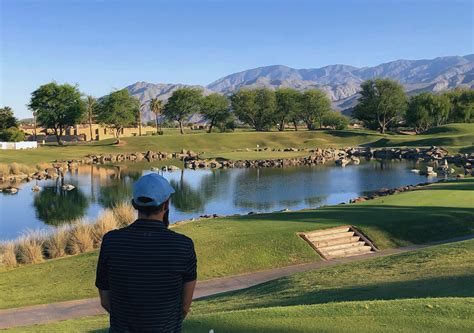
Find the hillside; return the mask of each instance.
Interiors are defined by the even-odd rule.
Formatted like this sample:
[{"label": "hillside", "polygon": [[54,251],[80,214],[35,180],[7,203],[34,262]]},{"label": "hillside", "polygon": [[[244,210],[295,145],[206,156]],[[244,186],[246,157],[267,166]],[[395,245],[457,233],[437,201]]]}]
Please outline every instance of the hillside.
[{"label": "hillside", "polygon": [[[423,91],[437,92],[451,89],[461,86],[469,88],[474,88],[474,54],[463,56],[450,56],[419,60],[398,60],[371,67],[357,67],[339,64],[310,69],[297,69],[281,65],[265,66],[231,74],[215,81],[206,86],[192,86],[203,89],[205,95],[214,92],[228,94],[245,87],[266,87],[270,88],[289,87],[301,90],[315,88],[325,91],[333,102],[334,107],[340,110],[348,109],[355,104],[360,85],[365,80],[380,77],[388,78],[400,81],[409,93],[417,93]],[[138,82],[125,88],[143,103],[155,96],[166,101],[173,91],[181,87],[188,86],[184,84],[155,84],[143,82]],[[146,106],[143,112],[145,121],[154,118]],[[199,121],[200,117],[194,117],[193,122]]]}]

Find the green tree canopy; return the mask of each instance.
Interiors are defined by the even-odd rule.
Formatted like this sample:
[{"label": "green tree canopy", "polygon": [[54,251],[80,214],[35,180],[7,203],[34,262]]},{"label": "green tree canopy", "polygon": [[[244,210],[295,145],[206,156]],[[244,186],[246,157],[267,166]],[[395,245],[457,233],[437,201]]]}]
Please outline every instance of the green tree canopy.
[{"label": "green tree canopy", "polygon": [[464,89],[459,88],[445,94],[450,99],[452,104],[452,108],[449,117],[449,121],[454,122],[474,122],[474,90]]},{"label": "green tree canopy", "polygon": [[396,81],[385,79],[377,79],[373,80],[368,80],[362,83],[359,101],[354,110],[353,115],[356,119],[363,121],[367,128],[378,129],[380,133],[384,133],[388,126],[396,124],[405,114],[407,106],[407,102],[406,95],[402,86]]},{"label": "green tree canopy", "polygon": [[6,107],[0,108],[0,130],[4,130],[13,127],[17,127],[18,121],[17,123],[17,119],[14,116],[12,108],[8,106],[4,106]]},{"label": "green tree canopy", "polygon": [[16,127],[12,127],[2,130],[0,130],[0,141],[15,142],[23,141],[25,138],[25,133],[21,130]]},{"label": "green tree canopy", "polygon": [[421,133],[425,131],[430,128],[432,124],[432,120],[429,113],[427,106],[426,108],[425,99],[423,94],[419,94],[410,98],[406,115],[406,119],[407,125],[413,127],[416,133]]},{"label": "green tree canopy", "polygon": [[280,131],[284,131],[286,122],[291,121],[298,119],[301,115],[302,105],[302,94],[298,91],[294,89],[288,88],[280,88],[275,91],[276,99],[276,112],[274,118],[279,130]]},{"label": "green tree canopy", "polygon": [[269,89],[263,88],[258,89],[242,89],[232,95],[231,100],[233,110],[239,120],[251,126],[258,131],[264,131],[270,129],[273,123],[276,110],[276,101],[275,92]]},{"label": "green tree canopy", "polygon": [[136,125],[137,121],[137,115],[140,111],[139,110],[140,103],[137,99],[130,95],[128,89],[124,89],[113,92],[99,101],[97,112],[97,117],[98,121],[106,126],[111,128],[114,130],[114,134],[118,142],[120,142],[120,135],[124,127],[128,127]]},{"label": "green tree canopy", "polygon": [[181,134],[184,134],[183,128],[183,124],[188,116],[192,114],[200,112],[201,105],[202,91],[196,88],[181,88],[174,91],[171,96],[168,100],[165,106],[164,112],[164,116],[170,120],[177,121],[179,125]]},{"label": "green tree canopy", "polygon": [[336,130],[341,130],[346,129],[349,123],[349,119],[345,116],[339,112],[333,111],[326,113],[322,118],[322,125]]},{"label": "green tree canopy", "polygon": [[301,116],[302,120],[306,123],[308,129],[311,130],[315,129],[316,123],[321,129],[322,125],[322,120],[324,115],[331,111],[331,103],[329,99],[325,93],[321,91],[315,89],[311,89],[304,92],[302,100],[302,107]]},{"label": "green tree canopy", "polygon": [[202,100],[201,109],[201,113],[204,117],[204,118],[210,122],[208,132],[211,133],[213,127],[218,126],[221,130],[221,131],[225,128],[225,124],[231,119],[232,115],[230,112],[230,103],[228,99],[224,96],[217,93],[215,93],[205,96]]},{"label": "green tree canopy", "polygon": [[59,85],[55,81],[41,86],[36,90],[32,94],[29,108],[37,113],[37,120],[40,125],[48,129],[52,129],[56,137],[58,144],[62,144],[61,139],[66,128],[78,124],[83,118],[86,108],[78,87],[67,84]]}]

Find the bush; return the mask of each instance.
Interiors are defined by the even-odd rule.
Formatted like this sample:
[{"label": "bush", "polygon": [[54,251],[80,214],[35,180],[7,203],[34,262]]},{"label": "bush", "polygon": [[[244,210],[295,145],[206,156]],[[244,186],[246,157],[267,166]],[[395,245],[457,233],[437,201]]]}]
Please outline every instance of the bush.
[{"label": "bush", "polygon": [[93,234],[93,226],[83,219],[80,219],[73,223],[71,231],[71,236],[68,242],[67,248],[69,253],[74,255],[90,251],[94,249]]},{"label": "bush", "polygon": [[10,173],[10,166],[6,164],[0,163],[0,177],[3,176],[8,176]]},{"label": "bush", "polygon": [[25,133],[17,128],[16,127],[12,127],[7,129],[0,131],[0,141],[15,142],[24,141],[25,137]]},{"label": "bush", "polygon": [[120,228],[126,227],[127,226],[134,222],[136,218],[136,213],[134,208],[133,208],[131,204],[124,202],[117,204],[113,209],[113,213],[117,222],[117,226]]},{"label": "bush", "polygon": [[27,264],[33,264],[40,263],[44,261],[43,253],[44,235],[40,232],[31,231],[27,233],[20,238],[18,242],[17,249],[17,256],[19,259],[20,263]]},{"label": "bush", "polygon": [[94,244],[97,247],[99,247],[102,241],[104,235],[108,232],[112,230],[117,229],[117,221],[114,214],[111,210],[107,209],[99,216],[94,226],[93,232]]},{"label": "bush", "polygon": [[54,230],[52,233],[47,236],[44,246],[46,254],[49,259],[62,257],[66,255],[66,250],[70,235],[70,225],[62,225]]},{"label": "bush", "polygon": [[326,114],[322,117],[322,125],[333,129],[340,130],[346,129],[349,124],[349,119],[345,116],[338,112],[333,111]]},{"label": "bush", "polygon": [[15,247],[15,243],[11,241],[4,243],[2,247],[2,261],[5,267],[8,268],[13,268],[17,266],[18,264],[16,256]]}]

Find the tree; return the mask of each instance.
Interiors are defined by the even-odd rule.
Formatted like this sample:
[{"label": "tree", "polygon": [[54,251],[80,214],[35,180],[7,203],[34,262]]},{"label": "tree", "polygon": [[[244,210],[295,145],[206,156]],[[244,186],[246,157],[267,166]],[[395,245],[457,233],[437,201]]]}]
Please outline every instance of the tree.
[{"label": "tree", "polygon": [[15,142],[24,141],[25,137],[25,133],[16,127],[12,127],[2,130],[0,130],[0,141]]},{"label": "tree", "polygon": [[17,127],[17,119],[15,118],[11,107],[8,106],[4,106],[6,107],[0,108],[0,130],[4,130],[13,127]]},{"label": "tree", "polygon": [[274,121],[274,117],[276,109],[276,99],[274,91],[264,88],[258,89],[242,89],[232,95],[231,99],[232,107],[236,116],[243,122],[248,124],[258,131],[264,131],[270,129]]},{"label": "tree", "polygon": [[222,131],[225,125],[231,117],[230,108],[230,103],[228,99],[224,96],[217,93],[214,93],[207,96],[202,99],[201,108],[201,113],[204,117],[204,118],[210,122],[208,132],[211,133],[213,127],[217,125]]},{"label": "tree", "polygon": [[341,130],[346,129],[349,123],[349,119],[347,117],[340,113],[335,111],[331,111],[323,116],[322,119],[322,125],[336,130]]},{"label": "tree", "polygon": [[[275,121],[279,131],[284,131],[286,122],[295,120],[299,117],[301,112],[301,108],[302,94],[295,89],[287,88],[280,88],[275,91],[276,101],[276,106]],[[294,129],[297,129],[296,125]]]},{"label": "tree", "polygon": [[325,93],[321,91],[315,89],[311,89],[304,92],[302,100],[302,105],[301,118],[306,123],[308,130],[314,130],[317,123],[321,129],[322,125],[322,119],[324,115],[331,111],[331,103],[329,99]]},{"label": "tree", "polygon": [[142,103],[139,100],[139,107],[137,111],[136,117],[137,117],[136,123],[138,124],[139,132],[139,136],[142,136],[142,112],[141,112],[146,105],[147,104],[146,102]]},{"label": "tree", "polygon": [[411,98],[409,102],[406,117],[407,124],[413,127],[417,133],[421,133],[433,126],[439,126],[447,122],[452,105],[448,96],[444,94],[442,95],[436,95],[426,92],[424,92]]},{"label": "tree", "polygon": [[186,119],[190,114],[199,113],[201,104],[202,93],[200,89],[194,88],[181,88],[174,91],[165,106],[164,113],[165,117],[171,120],[177,121],[179,124],[181,134],[184,134],[183,128],[183,124]]},{"label": "tree", "polygon": [[82,120],[86,109],[81,93],[77,86],[66,84],[59,85],[55,81],[41,86],[33,92],[29,106],[37,115],[37,120],[40,125],[48,129],[52,129],[57,140],[58,144],[62,144],[61,139],[66,128],[70,126],[74,126]]},{"label": "tree", "polygon": [[137,121],[137,114],[139,110],[140,103],[137,99],[130,95],[128,89],[122,89],[112,93],[100,100],[97,110],[97,117],[98,121],[108,127],[112,128],[114,131],[114,135],[117,140],[117,143],[120,143],[120,135],[124,127],[129,127],[135,125]]},{"label": "tree", "polygon": [[421,133],[427,130],[431,126],[432,122],[430,115],[426,106],[425,101],[424,94],[420,94],[410,98],[406,115],[406,120],[407,124],[413,128],[417,134]]},{"label": "tree", "polygon": [[158,118],[159,116],[162,112],[164,108],[164,104],[162,100],[160,100],[157,98],[152,98],[149,104],[151,112],[154,113],[155,117],[155,124],[157,132],[160,131],[161,131],[161,121],[159,126]]},{"label": "tree", "polygon": [[86,103],[86,110],[90,132],[90,138],[91,142],[93,140],[93,136],[92,125],[94,116],[95,116],[97,104],[97,100],[93,97],[91,96],[87,96]]},{"label": "tree", "polygon": [[459,88],[445,94],[451,101],[452,107],[449,117],[449,122],[474,122],[474,90],[462,89]]},{"label": "tree", "polygon": [[352,115],[357,119],[362,120],[368,128],[377,129],[383,134],[389,125],[393,125],[403,117],[406,111],[407,105],[406,95],[401,85],[396,81],[385,79],[377,79],[373,80],[368,80],[362,83],[361,88],[360,97]]}]

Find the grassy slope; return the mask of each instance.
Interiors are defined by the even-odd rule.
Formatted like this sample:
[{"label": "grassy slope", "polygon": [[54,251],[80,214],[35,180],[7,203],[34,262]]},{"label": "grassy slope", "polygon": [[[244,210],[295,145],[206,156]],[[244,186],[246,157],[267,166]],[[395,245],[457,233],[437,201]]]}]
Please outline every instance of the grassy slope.
[{"label": "grassy slope", "polygon": [[[417,136],[382,134],[373,131],[359,130],[329,131],[304,131],[268,132],[238,131],[234,133],[199,133],[180,135],[173,130],[165,131],[166,135],[160,136],[135,137],[123,138],[124,144],[119,146],[113,145],[113,140],[105,140],[100,142],[74,145],[60,147],[52,145],[29,151],[0,151],[0,163],[7,163],[16,162],[26,164],[34,164],[39,162],[60,159],[80,158],[89,153],[109,153],[132,152],[148,150],[174,152],[183,148],[200,152],[206,152],[208,156],[218,156],[238,149],[249,148],[255,148],[257,144],[263,147],[281,148],[286,147],[310,147],[351,146],[365,144],[373,146],[421,146],[440,145],[448,147],[453,152],[461,151],[466,152],[471,150],[474,145],[474,124],[451,124],[439,128],[427,134]],[[262,152],[258,158],[273,158],[296,155],[293,153],[287,154],[267,152]],[[256,158],[254,153],[247,154],[239,152],[236,156],[232,154],[223,156],[231,158]]]},{"label": "grassy slope", "polygon": [[[375,258],[298,274],[247,289],[205,299],[194,303],[191,315],[185,322],[185,332],[208,332],[211,327],[217,332],[313,332],[316,328],[325,332],[385,332],[389,331],[416,332],[471,332],[474,328],[474,240],[453,243],[383,258]],[[12,330],[8,332],[57,332],[86,331],[103,332],[107,326],[107,316],[99,316]]]},{"label": "grassy slope", "polygon": [[[301,231],[327,228],[338,225],[350,224],[358,226],[381,248],[386,248],[444,239],[474,233],[474,178],[450,183],[433,184],[426,190],[404,193],[359,204],[333,206],[315,210],[273,214],[267,214],[184,223],[177,226],[175,230],[189,235],[194,239],[199,259],[199,276],[200,280],[221,276],[226,276],[265,269],[318,260],[318,255],[295,234]],[[96,291],[93,285],[97,253],[91,253],[47,262],[42,264],[26,266],[0,273],[0,294],[9,296],[0,299],[0,308],[7,308],[94,296]]]}]

